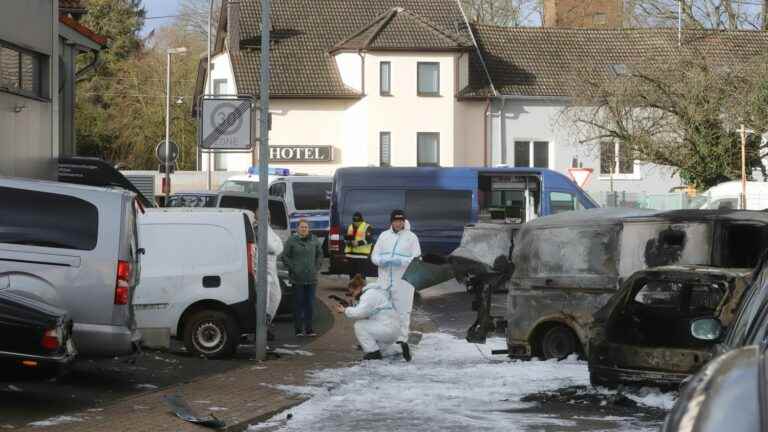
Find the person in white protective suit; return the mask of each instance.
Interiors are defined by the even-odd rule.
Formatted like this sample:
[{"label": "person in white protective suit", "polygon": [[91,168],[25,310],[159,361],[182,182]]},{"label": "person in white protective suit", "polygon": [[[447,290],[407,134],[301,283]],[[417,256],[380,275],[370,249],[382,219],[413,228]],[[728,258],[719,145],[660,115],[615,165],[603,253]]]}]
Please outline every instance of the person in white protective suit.
[{"label": "person in white protective suit", "polygon": [[[271,226],[268,226],[267,251],[267,303],[266,308],[267,320],[268,326],[275,317],[282,298],[282,294],[278,277],[277,262],[277,258],[283,251],[283,242],[272,229]],[[255,267],[258,262],[258,249],[257,247],[254,262]],[[254,225],[254,231],[258,233],[258,221]]]},{"label": "person in white protective suit", "polygon": [[[358,274],[349,282],[350,294],[359,302],[354,306],[335,305],[336,312],[342,313],[348,318],[356,321],[354,325],[355,335],[364,353],[363,360],[375,360],[382,359],[382,351],[394,344],[400,334],[400,315],[395,311],[389,296],[389,292],[378,284],[367,284],[362,275]],[[409,362],[411,357],[404,357]]]},{"label": "person in white protective suit", "polygon": [[410,349],[407,343],[410,327],[410,319],[413,303],[415,290],[413,286],[401,278],[411,261],[421,255],[420,243],[417,237],[412,231],[405,229],[406,219],[405,213],[401,210],[394,210],[391,214],[391,228],[381,233],[376,242],[371,257],[373,264],[378,266],[379,284],[390,292],[393,304],[401,319],[401,331],[397,341],[403,352],[404,357],[410,357]]}]

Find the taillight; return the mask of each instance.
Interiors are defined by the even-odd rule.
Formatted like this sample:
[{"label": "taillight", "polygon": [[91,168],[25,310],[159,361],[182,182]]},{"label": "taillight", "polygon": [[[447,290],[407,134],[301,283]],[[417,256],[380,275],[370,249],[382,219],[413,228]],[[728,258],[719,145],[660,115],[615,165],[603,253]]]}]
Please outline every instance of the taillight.
[{"label": "taillight", "polygon": [[116,280],[114,304],[119,305],[127,305],[129,302],[129,290],[130,284],[129,284],[131,272],[131,266],[130,262],[124,261],[118,261],[117,268],[117,276]]},{"label": "taillight", "polygon": [[41,341],[41,346],[47,350],[51,351],[56,350],[62,346],[63,339],[63,335],[59,329],[50,329],[45,331],[44,335]]},{"label": "taillight", "polygon": [[329,252],[341,252],[341,243],[340,228],[337,224],[330,227],[329,231],[328,244],[328,248]]},{"label": "taillight", "polygon": [[254,260],[255,250],[255,244],[252,242],[248,242],[247,245],[247,258],[248,272],[252,274],[255,274]]}]

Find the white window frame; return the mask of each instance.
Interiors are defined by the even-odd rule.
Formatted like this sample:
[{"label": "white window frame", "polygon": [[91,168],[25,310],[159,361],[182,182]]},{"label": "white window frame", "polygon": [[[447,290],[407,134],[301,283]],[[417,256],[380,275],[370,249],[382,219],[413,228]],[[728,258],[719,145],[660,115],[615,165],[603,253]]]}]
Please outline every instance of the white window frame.
[{"label": "white window frame", "polygon": [[[614,174],[605,174],[601,172],[602,162],[602,148],[599,149],[599,155],[597,164],[598,166],[599,180],[642,180],[642,176],[640,164],[639,160],[633,160],[633,173],[618,173],[619,169],[620,157],[619,152],[620,144],[617,140],[614,144],[614,153],[615,157],[614,164]],[[601,142],[600,146],[602,146]]]},{"label": "white window frame", "polygon": [[529,138],[513,138],[508,146],[507,158],[509,162],[506,163],[511,166],[516,166],[515,149],[515,144],[518,142],[527,142],[529,147],[528,146],[529,156],[528,167],[534,168],[534,142],[547,142],[548,162],[547,167],[537,167],[542,168],[553,169],[555,153],[554,150],[554,141],[547,139],[541,139]]}]

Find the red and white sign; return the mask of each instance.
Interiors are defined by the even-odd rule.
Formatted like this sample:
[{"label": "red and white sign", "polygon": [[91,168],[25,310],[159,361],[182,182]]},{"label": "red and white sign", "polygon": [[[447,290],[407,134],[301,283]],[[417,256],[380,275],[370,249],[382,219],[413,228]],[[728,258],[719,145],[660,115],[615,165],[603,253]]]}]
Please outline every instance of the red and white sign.
[{"label": "red and white sign", "polygon": [[571,178],[579,187],[583,188],[588,182],[594,169],[588,168],[569,168],[568,171]]}]

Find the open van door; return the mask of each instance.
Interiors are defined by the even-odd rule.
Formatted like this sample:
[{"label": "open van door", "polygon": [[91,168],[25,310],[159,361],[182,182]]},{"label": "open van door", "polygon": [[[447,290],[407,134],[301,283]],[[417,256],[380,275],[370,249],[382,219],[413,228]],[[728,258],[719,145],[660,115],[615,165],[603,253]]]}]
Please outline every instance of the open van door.
[{"label": "open van door", "polygon": [[119,187],[135,193],[143,207],[155,207],[155,205],[148,199],[130,181],[111,165],[102,159],[86,157],[66,156],[60,156],[58,162],[58,181],[61,182],[91,186],[106,187]]}]

